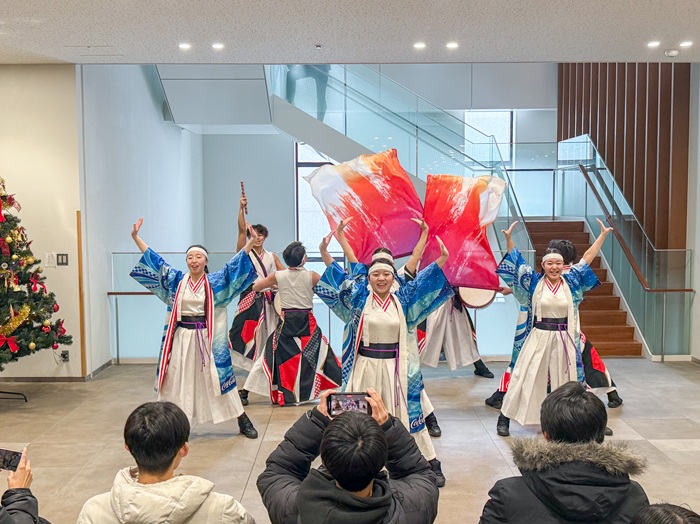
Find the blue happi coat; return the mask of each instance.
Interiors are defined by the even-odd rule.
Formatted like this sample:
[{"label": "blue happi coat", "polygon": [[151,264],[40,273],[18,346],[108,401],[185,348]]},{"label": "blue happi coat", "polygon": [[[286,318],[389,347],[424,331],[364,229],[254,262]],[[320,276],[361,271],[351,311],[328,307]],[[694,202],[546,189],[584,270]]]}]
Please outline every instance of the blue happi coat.
[{"label": "blue happi coat", "polygon": [[[407,409],[411,434],[425,428],[420,399],[423,383],[417,346],[416,326],[454,294],[439,265],[433,263],[420,272],[415,280],[409,283],[402,283],[401,287],[392,293],[406,322],[406,347],[399,347],[399,353],[403,358],[407,358],[407,376],[402,378],[407,384]],[[337,262],[333,262],[325,271],[314,291],[345,324],[342,352],[342,380],[344,389],[348,383],[362,336],[362,320],[365,307],[371,296],[367,273],[367,266],[360,264],[351,267],[352,275],[348,275]]]},{"label": "blue happi coat", "polygon": [[[236,389],[236,380],[232,365],[228,339],[227,305],[257,278],[257,273],[247,253],[242,249],[219,271],[206,274],[205,286],[207,295],[205,307],[207,320],[208,339],[214,364],[212,371],[219,384],[219,394],[224,394]],[[178,298],[183,286],[189,279],[189,273],[184,273],[167,264],[159,254],[149,248],[143,254],[141,258],[129,275],[155,295],[167,305],[166,319],[159,357],[157,372],[157,390],[160,390],[166,375],[172,347],[173,336],[178,318]]]}]

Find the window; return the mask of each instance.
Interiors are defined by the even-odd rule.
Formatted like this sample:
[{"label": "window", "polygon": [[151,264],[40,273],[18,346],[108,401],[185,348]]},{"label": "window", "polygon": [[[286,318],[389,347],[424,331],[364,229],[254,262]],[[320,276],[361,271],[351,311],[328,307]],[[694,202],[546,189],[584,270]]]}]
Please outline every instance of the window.
[{"label": "window", "polygon": [[500,152],[504,162],[510,163],[511,159],[511,147],[513,132],[513,111],[480,111],[468,110],[464,112],[464,120],[467,124],[489,136],[493,135],[499,147]]}]

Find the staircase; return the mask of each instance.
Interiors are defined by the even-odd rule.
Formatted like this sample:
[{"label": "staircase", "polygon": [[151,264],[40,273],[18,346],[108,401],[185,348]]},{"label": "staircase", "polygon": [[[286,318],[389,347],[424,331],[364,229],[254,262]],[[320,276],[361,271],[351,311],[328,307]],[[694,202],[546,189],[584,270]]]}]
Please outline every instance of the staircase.
[{"label": "staircase", "polygon": [[[642,356],[642,345],[634,338],[635,328],[627,323],[627,312],[620,308],[620,297],[613,294],[613,284],[607,280],[607,270],[601,268],[601,257],[596,257],[591,266],[602,284],[587,293],[580,307],[580,318],[581,330],[596,348],[602,357],[619,356]],[[527,221],[526,226],[537,254],[536,269],[540,269],[540,259],[551,239],[568,239],[575,245],[579,259],[591,244],[590,236],[584,229],[584,221]]]}]

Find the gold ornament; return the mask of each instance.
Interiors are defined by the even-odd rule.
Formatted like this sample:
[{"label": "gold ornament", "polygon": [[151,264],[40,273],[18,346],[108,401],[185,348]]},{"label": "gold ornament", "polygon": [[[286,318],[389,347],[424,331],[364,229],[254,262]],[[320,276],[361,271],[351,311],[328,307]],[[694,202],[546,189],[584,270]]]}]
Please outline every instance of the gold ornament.
[{"label": "gold ornament", "polygon": [[13,261],[14,261],[18,260],[19,256],[17,254],[13,254],[11,257]]},{"label": "gold ornament", "polygon": [[18,313],[5,324],[0,327],[0,335],[9,336],[13,332],[29,317],[31,310],[30,305],[24,304],[20,309]]},{"label": "gold ornament", "polygon": [[40,266],[38,267],[37,267],[36,271],[37,273],[41,273],[43,272],[43,268]]},{"label": "gold ornament", "polygon": [[35,259],[31,256],[30,256],[25,259],[28,266],[29,265],[33,265],[35,263]]},{"label": "gold ornament", "polygon": [[9,244],[13,242],[13,238],[12,237],[8,235],[5,239],[6,243]]},{"label": "gold ornament", "polygon": [[30,342],[28,345],[29,350],[34,351],[36,348],[36,344],[34,342]]},{"label": "gold ornament", "polygon": [[47,327],[51,325],[50,320],[46,319],[48,320],[44,320],[42,324]]},{"label": "gold ornament", "polygon": [[17,285],[13,285],[13,292],[20,292],[21,290],[21,288]]}]

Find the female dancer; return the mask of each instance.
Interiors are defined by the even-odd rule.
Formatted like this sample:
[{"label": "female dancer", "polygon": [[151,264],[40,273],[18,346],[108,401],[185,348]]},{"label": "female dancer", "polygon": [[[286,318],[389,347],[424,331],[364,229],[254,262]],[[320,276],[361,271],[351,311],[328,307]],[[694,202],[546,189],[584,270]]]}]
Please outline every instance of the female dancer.
[{"label": "female dancer", "polygon": [[166,326],[160,351],[156,387],[159,399],[173,402],[183,410],[193,424],[211,421],[218,423],[237,418],[240,432],[248,438],[257,438],[258,434],[244,410],[236,390],[236,379],[233,370],[226,332],[228,325],[226,306],[248,285],[255,279],[256,273],[248,255],[256,238],[253,231],[249,242],[221,270],[210,274],[207,267],[208,253],[202,246],[192,246],[187,250],[186,259],[189,272],[184,273],[170,266],[140,238],[139,232],[143,222],[142,217],[133,226],[132,237],[143,255],[130,275],[160,299],[167,304]]},{"label": "female dancer", "polygon": [[414,281],[395,289],[395,270],[392,260],[385,258],[375,258],[368,268],[369,287],[349,276],[327,251],[330,235],[321,242],[320,251],[327,267],[316,289],[316,293],[346,325],[344,330],[342,382],[344,391],[364,391],[368,386],[376,389],[393,415],[399,418],[409,429],[437,477],[438,486],[445,485],[445,478],[424,422],[423,403],[424,391],[415,330],[417,324],[454,294],[441,269],[448,257],[448,252],[440,240],[441,254],[438,260],[420,272]]},{"label": "female dancer", "polygon": [[[306,261],[306,250],[300,242],[293,242],[283,251],[283,258],[289,269],[278,271],[255,283],[252,290],[260,292],[271,287],[276,287],[281,307],[281,315],[276,328],[267,340],[262,368],[268,380],[264,382],[272,402],[280,405],[295,404],[318,398],[322,390],[337,388],[341,383],[341,372],[340,365],[317,324],[313,312],[313,289],[320,279],[320,275],[303,267]],[[252,391],[265,395],[256,385],[263,383],[252,375],[258,370],[254,368],[246,384],[254,384]]]},{"label": "female dancer", "polygon": [[[236,312],[229,333],[233,362],[234,366],[248,370],[249,376],[257,376],[250,370],[255,366],[261,366],[260,357],[263,353],[268,336],[274,331],[278,318],[273,305],[273,291],[254,292],[251,285],[241,292]],[[277,255],[264,249],[264,243],[268,236],[268,230],[262,223],[251,226],[257,235],[249,255],[257,274],[258,281],[277,271],[284,268]],[[248,206],[244,191],[242,189],[238,217],[238,231],[237,250],[242,249],[250,236],[247,230],[245,216]],[[248,388],[238,390],[243,406],[248,405]],[[246,387],[251,385],[246,381]]]},{"label": "female dancer", "polygon": [[532,313],[534,326],[525,341],[515,364],[497,427],[499,434],[508,434],[509,419],[514,418],[521,424],[539,424],[540,406],[547,393],[548,382],[552,390],[571,380],[583,380],[583,369],[579,374],[577,370],[581,352],[578,313],[578,307],[583,298],[583,293],[600,284],[589,265],[597,255],[607,235],[613,228],[607,228],[598,220],[602,232],[591,247],[584,253],[581,263],[571,267],[569,273],[563,273],[563,255],[555,250],[549,250],[542,258],[543,273],[537,274],[528,266],[512,240],[512,231],[516,221],[504,233],[509,251],[496,271],[512,290],[517,300],[522,304],[527,304]]}]

